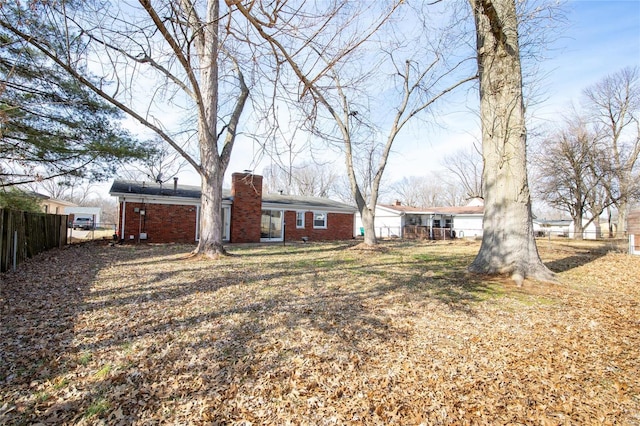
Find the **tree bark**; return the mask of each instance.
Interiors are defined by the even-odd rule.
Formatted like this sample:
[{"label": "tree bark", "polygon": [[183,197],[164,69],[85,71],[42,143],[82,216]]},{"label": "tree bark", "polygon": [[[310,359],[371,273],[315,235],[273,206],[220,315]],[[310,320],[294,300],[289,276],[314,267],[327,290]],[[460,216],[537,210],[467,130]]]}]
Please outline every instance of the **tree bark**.
[{"label": "tree bark", "polygon": [[224,171],[223,172],[207,173],[201,175],[201,188],[202,192],[199,228],[200,232],[198,245],[192,254],[199,254],[211,257],[215,257],[226,254],[222,241],[223,229],[223,224],[221,211],[222,207],[222,188]]},{"label": "tree bark", "polygon": [[483,190],[485,201],[482,244],[478,254],[469,268],[471,272],[489,274],[510,274],[519,286],[526,277],[548,281],[554,281],[554,274],[546,268],[539,256],[533,232],[530,194],[527,177],[526,162],[526,135],[520,58],[519,53],[515,0],[469,0],[475,17],[477,42],[477,54],[480,83],[480,107],[482,130],[482,150],[484,163],[483,178]]},{"label": "tree bark", "polygon": [[369,245],[375,245],[378,243],[375,231],[375,213],[369,208],[365,204],[364,208],[358,210],[360,211],[361,217],[364,230],[364,244]]}]

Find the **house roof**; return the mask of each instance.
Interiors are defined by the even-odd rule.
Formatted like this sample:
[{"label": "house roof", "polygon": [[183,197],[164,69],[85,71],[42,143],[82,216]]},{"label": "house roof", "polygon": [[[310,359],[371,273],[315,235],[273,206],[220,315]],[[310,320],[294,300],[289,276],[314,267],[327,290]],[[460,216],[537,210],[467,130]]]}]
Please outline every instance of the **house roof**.
[{"label": "house roof", "polygon": [[52,203],[58,204],[62,206],[75,206],[77,205],[72,202],[68,201],[50,197],[50,196],[42,194],[32,191],[25,192],[31,195],[42,200],[45,200]]},{"label": "house roof", "polygon": [[318,197],[300,196],[273,194],[264,194],[262,198],[262,202],[271,206],[286,206],[292,209],[296,209],[323,210],[335,212],[347,212],[354,213],[356,208],[347,204],[329,199]]},{"label": "house roof", "polygon": [[[165,196],[200,199],[201,195],[201,188],[198,186],[178,184],[175,191],[173,184],[163,185],[153,182],[139,182],[127,180],[115,180],[113,183],[109,192],[111,195],[122,194],[160,196]],[[223,193],[223,198],[230,198],[230,191],[226,191],[226,194]]]},{"label": "house roof", "polygon": [[[201,188],[198,186],[178,184],[174,191],[174,184],[162,185],[157,183],[147,182],[143,183],[125,180],[115,180],[109,192],[112,196],[117,195],[147,195],[147,196],[196,199],[201,199]],[[320,210],[334,212],[348,212],[352,213],[356,211],[354,207],[347,204],[325,198],[274,194],[263,194],[262,199],[262,203],[272,207],[286,207],[293,210],[297,209]],[[227,189],[223,189],[223,200],[232,201],[231,191]]]},{"label": "house roof", "polygon": [[439,214],[448,215],[446,214],[455,215],[479,215],[483,214],[484,208],[483,206],[466,206],[444,207],[424,207],[420,208],[401,205],[380,205],[378,206],[398,213],[399,214]]}]

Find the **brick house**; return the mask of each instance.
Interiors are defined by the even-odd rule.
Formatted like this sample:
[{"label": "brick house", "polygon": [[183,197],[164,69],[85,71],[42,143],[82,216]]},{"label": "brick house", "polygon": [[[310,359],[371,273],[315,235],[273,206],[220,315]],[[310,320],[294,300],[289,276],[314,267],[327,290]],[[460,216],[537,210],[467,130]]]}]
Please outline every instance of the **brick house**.
[{"label": "brick house", "polygon": [[[231,191],[223,191],[223,241],[234,243],[290,241],[305,239],[312,241],[342,240],[354,238],[354,207],[325,198],[295,196],[276,194],[262,194],[262,176],[245,173],[233,173]],[[118,180],[114,181],[110,190],[110,195],[117,197],[119,206],[117,233],[123,241],[143,241],[159,243],[179,242],[186,243],[198,242],[201,192],[198,186],[179,185],[176,178],[173,184],[163,186],[155,183],[144,183]]]}]

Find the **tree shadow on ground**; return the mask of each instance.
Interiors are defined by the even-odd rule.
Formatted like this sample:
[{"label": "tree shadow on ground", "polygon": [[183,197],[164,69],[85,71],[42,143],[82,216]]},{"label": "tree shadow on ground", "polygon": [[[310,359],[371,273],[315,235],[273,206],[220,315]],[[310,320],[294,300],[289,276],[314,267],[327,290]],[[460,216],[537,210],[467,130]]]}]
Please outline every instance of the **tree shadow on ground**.
[{"label": "tree shadow on ground", "polygon": [[606,241],[602,242],[582,242],[582,245],[570,244],[557,244],[552,247],[551,251],[560,252],[564,254],[557,259],[550,261],[544,263],[552,271],[556,273],[560,273],[583,266],[596,260],[606,255],[611,252],[615,252],[620,251],[618,247]]},{"label": "tree shadow on ground", "polygon": [[[41,402],[47,395],[42,385],[50,382],[60,386],[56,379],[65,376],[83,361],[74,344],[77,316],[85,307],[98,273],[107,266],[120,261],[122,253],[108,246],[108,242],[93,241],[44,252],[20,265],[17,270],[0,275],[0,310],[2,317],[0,332],[0,376],[1,400],[5,405],[0,408],[0,424],[22,423],[18,419],[36,415],[34,402]],[[135,254],[138,259],[153,255],[151,251],[139,250]]]},{"label": "tree shadow on ground", "polygon": [[[9,374],[2,377],[3,397],[14,409],[4,414],[7,423],[37,420],[74,422],[93,411],[95,421],[116,422],[174,421],[170,414],[189,405],[202,416],[201,421],[228,423],[240,418],[233,401],[238,393],[251,387],[265,387],[273,397],[287,398],[294,388],[280,388],[286,375],[321,373],[340,376],[375,357],[372,348],[393,341],[406,342],[414,332],[385,312],[385,297],[401,298],[406,303],[429,300],[473,317],[475,303],[485,300],[493,291],[491,284],[465,272],[467,258],[434,254],[419,256],[377,253],[362,255],[346,252],[347,245],[331,244],[279,250],[274,246],[274,254],[241,249],[242,254],[217,261],[176,259],[172,256],[185,250],[173,246],[168,252],[147,247],[106,250],[102,247],[72,253],[71,260],[40,259],[48,264],[40,273],[47,276],[36,295],[30,295],[17,278],[11,286],[11,322],[17,327],[3,331],[3,353],[8,354],[2,361]],[[65,277],[70,263],[79,266],[72,277]],[[42,310],[42,301],[49,295],[49,310]],[[44,398],[46,392],[60,397]]]}]

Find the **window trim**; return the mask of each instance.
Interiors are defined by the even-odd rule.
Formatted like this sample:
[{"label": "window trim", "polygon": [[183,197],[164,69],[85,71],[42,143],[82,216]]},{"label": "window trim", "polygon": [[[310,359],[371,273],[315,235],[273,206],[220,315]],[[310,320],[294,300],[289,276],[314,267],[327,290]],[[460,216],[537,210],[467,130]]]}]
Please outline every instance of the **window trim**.
[{"label": "window trim", "polygon": [[[328,216],[327,212],[321,211],[314,211],[313,214],[313,228],[316,229],[327,229]],[[324,216],[324,225],[322,226],[317,226],[316,223],[316,215],[320,214]]]},{"label": "window trim", "polygon": [[[305,227],[305,216],[306,212],[304,211],[296,211],[296,229],[304,229]],[[301,224],[298,223],[298,219],[301,218]]]}]

